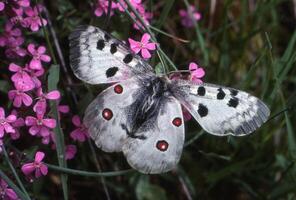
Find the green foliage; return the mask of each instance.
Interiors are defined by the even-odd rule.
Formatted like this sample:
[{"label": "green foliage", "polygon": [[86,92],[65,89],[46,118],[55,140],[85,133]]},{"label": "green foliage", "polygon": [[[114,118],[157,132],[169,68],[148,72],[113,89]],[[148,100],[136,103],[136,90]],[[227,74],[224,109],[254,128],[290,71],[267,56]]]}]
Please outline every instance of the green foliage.
[{"label": "green foliage", "polygon": [[[193,28],[185,28],[180,24],[179,9],[187,7],[194,2],[168,0],[164,1],[150,0],[149,7],[154,16],[150,26],[144,26],[142,31],[148,32],[153,35],[152,39],[161,45],[151,62],[158,74],[179,69],[186,69],[190,61],[197,61],[206,71],[205,82],[220,84],[244,90],[260,98],[269,105],[271,112],[271,119],[252,135],[244,137],[215,137],[204,132],[193,119],[186,124],[186,141],[182,157],[177,170],[161,175],[142,175],[138,172],[120,171],[129,167],[122,155],[105,153],[97,148],[93,156],[88,143],[78,144],[78,155],[66,164],[64,157],[65,137],[71,131],[59,124],[55,130],[57,155],[52,153],[51,163],[56,162],[58,166],[48,165],[50,173],[43,181],[44,187],[36,189],[35,199],[47,199],[47,195],[55,199],[107,199],[108,194],[113,199],[136,199],[141,200],[164,199],[296,199],[296,142],[295,127],[296,117],[295,113],[296,91],[296,34],[295,13],[293,13],[293,1],[285,0],[257,1],[236,1],[232,0],[218,1],[200,1],[196,4],[203,17]],[[106,25],[106,16],[100,18],[94,17],[91,7],[94,1],[60,0],[56,1],[44,1],[49,13],[66,61],[68,73],[58,65],[52,65],[48,72],[48,90],[59,88],[65,95],[65,103],[69,104],[74,112],[82,115],[86,106],[106,86],[91,86],[83,84],[72,75],[67,58],[69,50],[67,37],[76,26],[83,24],[92,24],[105,29],[122,39],[135,38],[141,35],[132,28],[132,21],[129,17],[132,11],[125,13],[115,13]],[[31,191],[33,186],[29,185],[20,189],[2,171],[1,165],[0,175],[22,198],[27,199],[26,190]],[[8,77],[0,77],[0,97],[9,90]],[[51,103],[51,115],[58,120],[57,104]],[[58,55],[56,48],[52,43],[50,34],[46,42],[53,50],[52,55]],[[72,78],[72,85],[66,81],[65,76]],[[106,177],[105,182],[99,180],[95,177]],[[212,10],[213,2],[218,3]],[[71,98],[75,95],[77,102]],[[44,33],[49,33],[47,28]],[[100,165],[95,162],[95,157]]]}]

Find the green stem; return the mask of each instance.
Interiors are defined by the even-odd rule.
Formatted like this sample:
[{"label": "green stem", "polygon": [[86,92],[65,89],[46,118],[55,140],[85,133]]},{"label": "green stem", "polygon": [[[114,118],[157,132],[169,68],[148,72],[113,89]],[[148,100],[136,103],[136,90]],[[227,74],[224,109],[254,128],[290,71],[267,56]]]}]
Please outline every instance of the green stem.
[{"label": "green stem", "polygon": [[79,170],[67,168],[60,167],[58,166],[45,163],[48,167],[49,169],[61,172],[67,174],[69,174],[81,176],[98,177],[111,177],[115,176],[124,175],[136,171],[132,169],[119,171],[111,172],[91,172]]},{"label": "green stem", "polygon": [[194,24],[197,37],[200,47],[203,53],[204,60],[204,64],[207,66],[209,63],[209,57],[208,52],[205,45],[204,39],[202,35],[201,31],[198,24],[194,19],[193,15],[192,10],[188,9],[190,8],[190,4],[189,4],[188,0],[183,0],[186,6],[187,10],[189,13],[190,17],[192,20],[193,24]]},{"label": "green stem", "polygon": [[[64,139],[62,130],[60,124],[58,113],[58,106],[56,102],[52,102],[50,105],[51,109],[53,110],[54,116],[57,122],[57,126],[54,130],[57,139],[56,143],[57,149],[58,162],[60,166],[66,167],[66,163],[64,153],[65,155],[64,144]],[[58,67],[57,59],[56,58],[51,43],[48,32],[43,23],[43,21],[41,20],[42,28],[46,41],[48,47],[54,64],[51,68],[50,70],[56,71],[58,70],[53,70],[53,68]],[[68,198],[67,177],[67,176],[62,175],[61,178],[62,182],[63,194],[65,200],[69,199]],[[50,83],[50,81],[48,81],[48,89],[50,90],[57,89],[57,83]],[[42,20],[41,14],[37,6],[38,15]],[[38,0],[35,0],[36,5],[38,4]],[[57,75],[59,76],[59,69]]]},{"label": "green stem", "polygon": [[13,190],[17,195],[20,199],[25,200],[29,200],[31,199],[27,197],[13,182],[13,181],[6,176],[4,172],[0,169],[0,177],[7,183],[9,187],[13,189]]},{"label": "green stem", "polygon": [[[42,25],[42,30],[47,42],[47,45],[49,49],[51,57],[52,57],[54,65],[55,64],[57,64],[57,60],[54,53],[53,48],[50,41],[48,32],[46,30],[45,25],[44,25],[42,20],[40,20]],[[39,18],[42,19],[42,17],[38,7],[37,6],[37,10]],[[38,0],[35,0],[35,4],[38,5]]]},{"label": "green stem", "polygon": [[6,149],[4,145],[2,145],[2,150],[4,154],[5,159],[9,166],[19,186],[23,192],[27,199],[30,199],[30,197],[21,181],[15,169],[10,161],[10,160],[7,153]]}]

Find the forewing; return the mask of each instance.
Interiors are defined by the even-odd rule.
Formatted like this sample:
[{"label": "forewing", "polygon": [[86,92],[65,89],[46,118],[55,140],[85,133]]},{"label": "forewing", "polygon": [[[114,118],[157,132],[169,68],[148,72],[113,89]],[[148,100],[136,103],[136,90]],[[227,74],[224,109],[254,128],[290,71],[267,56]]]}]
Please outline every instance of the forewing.
[{"label": "forewing", "polygon": [[122,146],[127,136],[121,125],[122,124],[126,125],[127,123],[126,108],[136,100],[133,97],[136,92],[140,87],[134,79],[128,79],[117,84],[113,85],[105,90],[99,94],[96,98],[88,107],[85,112],[84,123],[87,128],[91,138],[95,141],[96,145],[104,151],[109,152],[118,152],[122,150]]},{"label": "forewing", "polygon": [[228,135],[241,136],[252,133],[264,123],[267,121],[270,111],[266,105],[259,99],[245,92],[231,88],[210,84],[194,84],[190,82],[180,80],[173,82],[175,94],[177,98],[188,110],[199,123],[203,129],[212,134],[220,136]]},{"label": "forewing", "polygon": [[153,71],[150,65],[137,55],[133,54],[125,44],[99,28],[91,26],[80,26],[69,35],[70,45],[70,65],[75,75],[80,79],[90,84],[111,83],[116,82],[130,78],[132,75],[140,73],[152,73]]},{"label": "forewing", "polygon": [[123,147],[123,151],[126,157],[129,164],[134,168],[143,173],[160,173],[168,171],[174,168],[177,164],[180,158],[182,151],[184,140],[184,127],[181,106],[177,100],[173,96],[170,100],[164,103],[164,106],[161,107],[155,124],[151,124],[149,129],[141,132],[137,133],[138,136],[141,135],[141,139],[131,137],[127,138],[125,143]]}]

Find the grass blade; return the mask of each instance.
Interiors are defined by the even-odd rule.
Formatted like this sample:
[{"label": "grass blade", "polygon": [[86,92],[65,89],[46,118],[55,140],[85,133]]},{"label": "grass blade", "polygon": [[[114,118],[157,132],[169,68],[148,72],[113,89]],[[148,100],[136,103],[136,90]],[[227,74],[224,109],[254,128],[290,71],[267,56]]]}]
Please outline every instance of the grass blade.
[{"label": "grass blade", "polygon": [[23,192],[27,199],[30,199],[30,197],[21,181],[15,169],[10,161],[9,157],[6,150],[5,146],[3,144],[2,148],[6,162],[7,162],[16,180],[19,186]]},{"label": "grass blade", "polygon": [[[64,167],[68,166],[67,165],[65,158],[65,151],[64,136],[63,131],[61,127],[58,110],[58,105],[56,101],[51,101],[50,103],[51,111],[53,115],[56,120],[57,124],[54,130],[55,135],[56,139],[56,147],[58,159],[59,166]],[[59,81],[59,69],[58,65],[52,65],[49,71],[48,80],[48,91],[56,90],[57,89],[57,85]],[[64,199],[68,199],[67,177],[67,175],[62,174],[61,176]]]},{"label": "grass blade", "polygon": [[30,200],[13,182],[13,181],[6,176],[4,172],[0,169],[0,177],[7,183],[10,188],[12,188],[19,198],[23,200]]},{"label": "grass blade", "polygon": [[132,172],[135,172],[135,170],[131,169],[119,171],[105,172],[91,172],[79,170],[67,168],[62,167],[54,165],[44,163],[48,166],[49,169],[61,172],[64,174],[69,174],[81,176],[98,177],[112,177],[121,175],[125,175]]}]

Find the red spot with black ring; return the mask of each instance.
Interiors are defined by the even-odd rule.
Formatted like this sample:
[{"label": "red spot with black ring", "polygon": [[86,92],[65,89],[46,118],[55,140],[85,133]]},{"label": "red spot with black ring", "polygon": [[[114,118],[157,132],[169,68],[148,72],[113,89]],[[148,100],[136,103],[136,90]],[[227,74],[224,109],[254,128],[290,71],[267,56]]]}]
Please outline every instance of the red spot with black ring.
[{"label": "red spot with black ring", "polygon": [[178,117],[174,118],[172,122],[174,126],[178,127],[182,125],[182,119]]},{"label": "red spot with black ring", "polygon": [[114,92],[118,94],[121,94],[123,91],[123,87],[119,84],[114,87]]},{"label": "red spot with black ring", "polygon": [[112,119],[113,115],[113,113],[110,109],[106,108],[105,108],[102,113],[103,118],[107,120],[108,120]]},{"label": "red spot with black ring", "polygon": [[169,145],[165,140],[160,140],[156,143],[156,147],[159,151],[163,151],[163,152],[167,150]]}]

